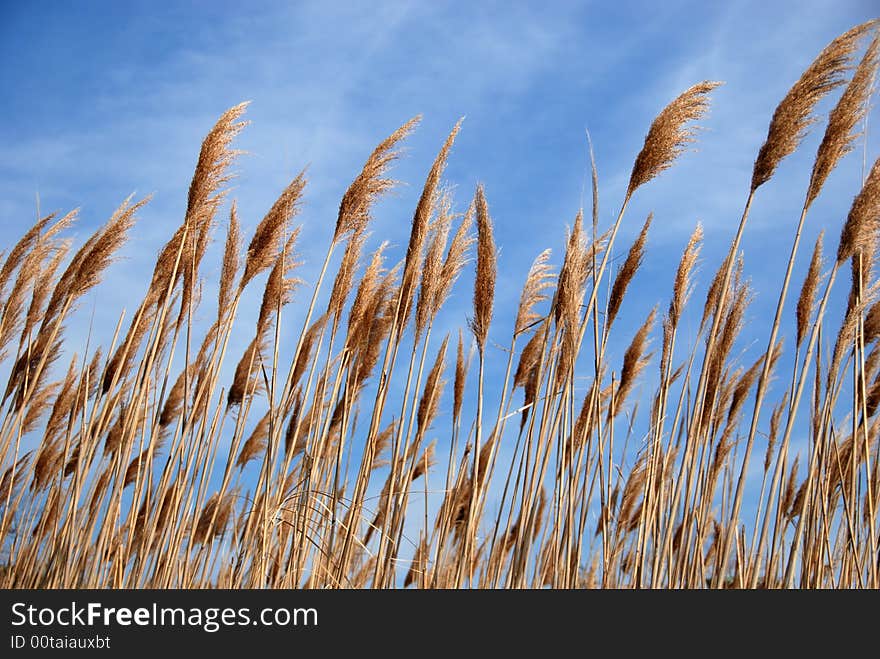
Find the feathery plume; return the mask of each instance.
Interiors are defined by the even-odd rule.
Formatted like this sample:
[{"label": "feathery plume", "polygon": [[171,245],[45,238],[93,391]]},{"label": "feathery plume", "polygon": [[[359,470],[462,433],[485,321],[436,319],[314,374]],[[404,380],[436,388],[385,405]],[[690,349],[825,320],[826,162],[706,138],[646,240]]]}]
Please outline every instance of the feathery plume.
[{"label": "feathery plume", "polygon": [[[46,306],[37,336],[29,355],[22,355],[15,367],[7,388],[6,395],[22,382],[26,370],[31,383],[43,358],[58,349],[57,341],[63,312],[73,306],[78,299],[99,283],[104,271],[113,260],[115,254],[127,240],[128,232],[134,224],[136,212],[149,201],[148,197],[132,205],[130,196],[116,210],[104,226],[91,236],[74,256],[57,282]],[[56,345],[48,345],[56,334]]]},{"label": "feathery plume", "polygon": [[818,286],[820,282],[822,263],[822,253],[824,230],[822,230],[817,238],[808,270],[798,300],[796,308],[796,345],[800,346],[806,336]]},{"label": "feathery plume", "polygon": [[20,430],[22,435],[26,435],[35,430],[37,425],[44,413],[48,411],[61,385],[61,382],[54,382],[35,390],[31,396],[27,408]]},{"label": "feathery plume", "polygon": [[644,369],[650,361],[652,354],[643,355],[648,343],[648,336],[652,329],[656,316],[656,307],[649,314],[642,326],[638,330],[626,351],[625,351],[619,386],[615,394],[613,403],[609,410],[609,418],[614,416],[618,413],[635,383],[638,376]]},{"label": "feathery plume", "polygon": [[464,355],[463,336],[461,329],[459,329],[456,360],[456,365],[454,383],[454,393],[453,416],[454,421],[457,421],[460,417],[463,402],[464,392],[468,368]]},{"label": "feathery plume", "polygon": [[198,518],[193,535],[193,541],[198,544],[204,544],[211,539],[221,535],[226,529],[234,507],[234,493],[226,493],[221,500],[218,493],[213,493],[205,504]]},{"label": "feathery plume", "polygon": [[336,243],[349,232],[362,233],[368,224],[370,207],[376,198],[394,186],[394,181],[383,176],[391,164],[399,157],[400,152],[394,148],[411,133],[421,119],[420,114],[407,122],[377,146],[371,154],[359,174],[346,191],[341,200],[335,229],[332,242]]},{"label": "feathery plume", "polygon": [[554,312],[557,327],[565,328],[557,361],[556,382],[557,387],[570,375],[576,359],[578,332],[580,321],[580,310],[586,290],[589,268],[596,246],[595,242],[590,249],[586,249],[582,211],[578,210],[574,225],[569,235],[565,254],[558,278]]},{"label": "feathery plume", "polygon": [[448,297],[453,285],[457,279],[467,260],[466,256],[468,251],[476,240],[470,232],[474,213],[473,204],[471,204],[466,212],[458,229],[453,237],[439,276],[439,280],[434,296],[434,306],[433,313],[437,313]]},{"label": "feathery plume", "polygon": [[521,353],[514,376],[514,387],[524,386],[530,373],[536,366],[541,356],[541,352],[546,332],[547,322],[541,324],[526,344]]},{"label": "feathery plume", "polygon": [[722,83],[718,82],[704,81],[687,89],[661,111],[654,120],[645,139],[643,147],[635,161],[625,197],[629,198],[637,188],[646,183],[671,166],[676,158],[682,153],[687,145],[694,142],[696,129],[685,124],[703,117],[708,108],[708,94]]},{"label": "feathery plume", "polygon": [[243,401],[246,392],[248,392],[253,388],[251,380],[251,374],[258,369],[261,361],[262,346],[258,337],[253,339],[243,354],[237,365],[233,379],[227,395],[227,408],[239,404]]},{"label": "feathery plume", "polygon": [[4,293],[6,285],[15,269],[19,266],[25,257],[39,241],[40,235],[47,224],[54,219],[55,214],[53,213],[38,220],[19,240],[12,248],[9,253],[0,270],[0,297]]},{"label": "feathery plume", "polygon": [[[738,418],[745,403],[748,393],[751,389],[763,365],[764,355],[761,355],[743,375],[739,379],[734,387],[729,406],[727,420],[728,426],[732,428],[734,420]],[[781,355],[781,350],[777,350],[776,353]]]},{"label": "feathery plume", "polygon": [[632,519],[637,521],[639,512],[636,505],[644,490],[644,484],[648,474],[648,462],[646,452],[632,468],[623,489],[618,514],[618,524],[623,528],[630,531]]},{"label": "feathery plume", "polygon": [[797,497],[796,495],[797,477],[800,456],[796,456],[791,468],[786,484],[785,488],[780,501],[779,508],[784,514],[786,519],[790,521],[799,513],[800,506],[795,505]]},{"label": "feathery plume", "polygon": [[147,197],[131,205],[131,196],[118,207],[105,225],[85,243],[73,258],[55,288],[44,315],[43,327],[49,322],[53,322],[66,301],[74,301],[98,284],[104,271],[111,262],[115,253],[126,241],[128,232],[134,224],[136,212],[142,208],[151,198]]},{"label": "feathery plume", "polygon": [[349,238],[333,283],[327,309],[328,313],[333,316],[333,331],[335,332],[341,321],[342,311],[353,285],[354,276],[357,269],[363,247],[367,237],[365,233],[358,231],[351,234]]},{"label": "feathery plume", "polygon": [[439,349],[433,365],[428,375],[421,399],[417,410],[417,436],[422,436],[430,426],[436,415],[442,391],[445,385],[442,376],[445,369],[445,357],[449,337],[447,333]]},{"label": "feathery plume", "polygon": [[584,294],[584,287],[588,274],[588,262],[592,256],[585,247],[585,236],[583,228],[583,213],[579,211],[568,237],[566,250],[557,281],[556,303],[554,311],[556,324],[568,323],[570,331],[573,329]]},{"label": "feathery plume", "polygon": [[221,270],[218,298],[218,320],[222,320],[227,314],[231,306],[234,282],[239,270],[242,245],[243,240],[239,221],[237,215],[237,204],[233,201],[230,212],[230,217]]},{"label": "feathery plume", "polygon": [[299,422],[302,414],[303,399],[302,388],[298,385],[293,400],[292,411],[285,431],[284,442],[284,454],[286,459],[290,459],[293,455],[304,450],[305,448],[304,442],[298,442],[298,432],[300,428]]},{"label": "feathery plume", "polygon": [[31,491],[35,493],[43,491],[48,487],[52,480],[56,475],[56,471],[62,458],[63,446],[60,442],[56,443],[43,441],[37,451],[32,467],[33,476],[29,487]]},{"label": "feathery plume", "polygon": [[[4,357],[4,347],[20,325],[26,291],[31,289],[31,301],[25,314],[21,335],[21,345],[26,344],[32,330],[42,319],[46,300],[53,289],[55,274],[68,252],[71,244],[71,240],[55,241],[52,237],[72,223],[78,211],[72,211],[57,221],[44,233],[38,236],[32,248],[20,258],[16,253],[18,245],[9,257],[20,262],[18,275],[8,297],[3,304],[0,314],[0,362]],[[27,233],[31,234],[37,228],[45,226],[45,222],[41,221]],[[5,287],[5,282],[0,281],[0,300]],[[47,221],[54,218],[54,214],[43,219]]]},{"label": "feathery plume", "polygon": [[236,466],[242,469],[254,458],[266,449],[269,425],[269,413],[267,412],[259,421],[243,445],[236,462]]},{"label": "feathery plume", "polygon": [[60,390],[53,403],[53,407],[46,424],[43,438],[43,442],[51,442],[59,436],[68,416],[76,405],[77,383],[78,376],[76,366],[77,356],[73,355],[68,370]]},{"label": "feathery plume", "polygon": [[2,477],[0,477],[0,501],[7,501],[11,496],[13,491],[20,485],[25,473],[24,467],[27,463],[31,456],[30,450],[16,462],[9,466],[4,472]]},{"label": "feathery plume", "polygon": [[[661,321],[662,329],[662,337],[660,367],[660,372],[661,378],[665,378],[669,368],[670,362],[672,358],[673,346],[673,337],[674,327],[671,319],[668,313]],[[659,404],[659,397],[655,401],[655,406]],[[656,413],[652,412],[652,418],[656,417]]]},{"label": "feathery plume", "polygon": [[31,300],[26,314],[22,335],[23,340],[30,335],[31,331],[43,319],[44,304],[52,290],[51,282],[55,281],[55,274],[69,251],[71,241],[65,240],[50,248],[51,257],[46,265],[39,274],[39,285],[33,285]]},{"label": "feathery plume", "polygon": [[471,328],[477,342],[478,348],[482,354],[484,349],[492,317],[497,264],[492,224],[482,185],[478,185],[474,200],[476,211],[478,235],[477,252],[477,263],[474,293],[474,316],[471,322]]},{"label": "feathery plume", "polygon": [[284,247],[278,255],[266,283],[257,321],[257,336],[263,337],[269,329],[271,318],[278,313],[281,308],[290,302],[292,291],[300,281],[289,277],[290,271],[298,265],[294,260],[293,250],[300,231],[298,226],[289,237]]},{"label": "feathery plume", "polygon": [[188,313],[194,291],[199,266],[208,244],[216,212],[227,192],[220,188],[234,176],[228,170],[239,152],[230,148],[232,141],[249,122],[238,121],[249,103],[245,102],[232,107],[221,116],[203,140],[199,156],[189,188],[186,214],[183,222],[171,238],[160,251],[148,291],[146,304],[157,302],[161,307],[172,288],[172,279],[183,282],[179,316],[176,320],[178,327]]},{"label": "feathery plume", "polygon": [[166,428],[178,417],[182,409],[185,395],[185,386],[188,382],[191,384],[196,368],[196,364],[192,363],[182,370],[172,386],[162,408],[159,419],[159,424],[160,428]]},{"label": "feathery plume", "polygon": [[421,270],[422,253],[429,223],[437,202],[440,182],[453,143],[460,129],[463,119],[460,119],[453,128],[435,159],[427,177],[413,216],[412,227],[406,254],[399,294],[399,314],[397,319],[398,331],[402,331],[408,321],[413,298]]},{"label": "feathery plume", "polygon": [[827,374],[827,380],[829,388],[835,377],[836,378],[844,358],[850,350],[855,339],[858,322],[861,318],[864,310],[865,299],[858,305],[851,306],[847,311],[839,329],[833,350],[830,365]]},{"label": "feathery plume", "polygon": [[874,163],[859,193],[856,195],[841,233],[837,257],[838,265],[850,258],[872,241],[880,224],[880,157]]},{"label": "feathery plume", "polygon": [[533,335],[523,349],[519,360],[514,378],[514,387],[522,386],[524,394],[524,406],[521,418],[521,430],[527,420],[530,407],[537,399],[539,366],[543,357],[543,350],[550,323],[544,321]]},{"label": "feathery plume", "polygon": [[310,356],[317,337],[323,330],[329,317],[326,313],[320,317],[310,326],[305,335],[302,346],[296,360],[293,371],[292,383],[299,382],[309,363]]},{"label": "feathery plume", "polygon": [[382,281],[377,288],[370,305],[362,331],[359,337],[361,341],[357,348],[358,354],[358,361],[355,382],[359,387],[370,376],[379,359],[382,343],[390,332],[393,319],[395,290],[392,282],[396,276],[396,266]]},{"label": "feathery plume", "polygon": [[869,100],[878,65],[878,48],[880,48],[880,37],[875,36],[837,104],[830,113],[826,130],[815,159],[806,200],[806,206],[810,205],[816,198],[830,173],[841,159],[853,149],[855,141],[861,133],[856,128],[866,115]]},{"label": "feathery plume", "polygon": [[853,28],[831,42],[817,57],[801,76],[777,107],[769,125],[767,137],[759,152],[754,165],[751,187],[752,192],[771,178],[781,160],[795,151],[809,128],[817,119],[811,114],[816,104],[826,95],[844,82],[843,73],[850,67],[852,54],[856,49],[860,39],[877,21],[869,21]]},{"label": "feathery plume", "polygon": [[195,227],[202,227],[210,221],[223,197],[223,193],[218,191],[220,187],[231,179],[228,169],[238,152],[229,148],[232,141],[249,122],[238,120],[248,107],[248,102],[243,102],[225,111],[203,140],[198,160],[189,189],[186,216],[186,224]]},{"label": "feathery plume", "polygon": [[[6,299],[0,305],[0,360],[6,357],[6,349],[15,335],[23,326],[23,317],[26,299],[29,289],[33,290],[33,295],[39,294],[38,291],[50,292],[53,288],[40,281],[42,264],[51,250],[51,242],[41,240],[22,260],[18,273]],[[30,333],[26,327],[22,331],[22,345],[26,344],[26,340]]]},{"label": "feathery plume", "polygon": [[609,298],[604,331],[607,336],[618,313],[627,289],[642,262],[644,256],[647,234],[653,218],[653,212],[649,214],[639,235],[631,246],[626,259],[615,277]]},{"label": "feathery plume", "polygon": [[373,297],[378,287],[384,271],[384,253],[389,245],[388,241],[383,241],[373,253],[362,277],[351,306],[349,310],[348,323],[347,341],[351,342],[358,332],[358,327],[365,319],[365,314],[368,308],[373,301]]},{"label": "feathery plume", "polygon": [[553,287],[552,278],[552,267],[548,263],[552,250],[548,248],[536,257],[531,266],[521,293],[513,334],[518,335],[528,330],[542,316],[534,311],[535,306],[549,298],[545,290]]},{"label": "feathery plume", "polygon": [[243,290],[250,281],[259,274],[273,265],[282,246],[282,238],[287,232],[287,228],[290,221],[298,212],[300,199],[305,186],[305,172],[300,172],[285,189],[258,225],[248,247],[244,272],[238,289]]},{"label": "feathery plume", "polygon": [[439,309],[435,299],[440,285],[443,265],[443,254],[446,248],[452,218],[451,209],[451,198],[447,192],[440,197],[438,204],[437,218],[433,224],[430,241],[425,256],[416,308],[415,321],[415,328],[416,342],[420,338]]},{"label": "feathery plume", "polygon": [[434,440],[426,447],[421,456],[413,467],[410,478],[412,480],[416,480],[426,473],[434,464],[434,456],[436,444],[436,440]]},{"label": "feathery plume", "polygon": [[786,393],[771,413],[770,426],[770,430],[768,436],[768,442],[763,465],[764,472],[767,472],[772,462],[772,456],[779,434],[780,425],[783,413],[787,407],[788,399],[788,393]]},{"label": "feathery plume", "polygon": [[714,276],[712,281],[708,289],[701,319],[699,327],[701,331],[705,326],[707,321],[711,315],[722,311],[719,307],[722,285],[726,268],[726,262],[722,261]]},{"label": "feathery plume", "polygon": [[374,461],[372,467],[372,471],[388,465],[390,461],[383,457],[390,445],[392,435],[398,426],[393,419],[376,437],[374,441]]},{"label": "feathery plume", "polygon": [[691,282],[691,276],[699,254],[703,237],[703,227],[699,222],[690,237],[677,269],[673,287],[673,295],[669,306],[668,315],[673,328],[677,327],[682,312],[692,291]]}]

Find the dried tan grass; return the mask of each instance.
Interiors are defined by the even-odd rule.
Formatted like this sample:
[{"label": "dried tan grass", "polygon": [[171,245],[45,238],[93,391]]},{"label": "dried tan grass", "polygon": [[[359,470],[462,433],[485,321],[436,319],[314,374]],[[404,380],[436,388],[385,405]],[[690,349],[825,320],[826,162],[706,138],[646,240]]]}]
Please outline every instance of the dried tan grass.
[{"label": "dried tan grass", "polygon": [[781,161],[795,151],[809,128],[817,119],[811,114],[817,103],[826,95],[844,83],[843,75],[850,65],[852,56],[861,38],[875,26],[876,21],[869,21],[853,28],[835,39],[821,52],[793,86],[777,107],[770,124],[767,137],[759,152],[754,165],[751,187],[752,192],[770,179]]},{"label": "dried tan grass", "polygon": [[798,346],[803,342],[808,328],[820,279],[823,259],[822,250],[824,231],[822,231],[817,238],[808,270],[803,283],[796,307],[796,342]]},{"label": "dried tan grass", "polygon": [[[218,259],[217,313],[199,310],[215,217],[226,197],[244,105],[224,113],[202,144],[183,222],[159,252],[148,289],[107,350],[90,347],[58,374],[53,364],[70,344],[63,331],[82,296],[96,287],[123,245],[144,202],[125,201],[106,225],[69,256],[70,243],[60,236],[76,215],[42,217],[9,249],[0,269],[0,347],[13,356],[0,417],[0,585],[8,587],[172,588],[179,587],[647,587],[878,587],[876,516],[880,455],[880,304],[875,304],[880,161],[875,162],[849,210],[831,274],[822,277],[822,233],[814,248],[791,322],[796,348],[789,389],[774,401],[769,421],[758,416],[783,355],[786,275],[767,350],[756,359],[749,306],[753,296],[740,240],[755,191],[804,137],[818,100],[853,74],[835,108],[816,157],[789,264],[792,270],[807,209],[838,162],[860,140],[879,56],[876,37],[854,67],[859,42],[876,24],[857,27],[828,46],[780,105],[756,163],[748,202],[729,253],[708,285],[699,327],[685,309],[695,288],[704,230],[697,224],[677,265],[665,316],[658,388],[641,384],[659,304],[649,311],[632,283],[648,258],[649,215],[610,283],[604,283],[630,195],[666,169],[692,143],[715,82],[689,88],[657,116],[635,161],[620,212],[608,231],[599,233],[598,170],[592,157],[592,236],[577,213],[559,272],[553,275],[548,249],[535,258],[516,301],[501,281],[516,278],[503,270],[484,188],[479,186],[453,234],[455,188],[441,180],[460,121],[435,157],[416,206],[405,257],[394,268],[384,266],[390,243],[382,242],[361,267],[374,202],[395,184],[387,174],[418,117],[378,144],[344,195],[299,334],[278,316],[293,300],[298,232],[290,223],[303,201],[305,176],[294,178],[246,240],[234,201]],[[471,352],[459,327],[451,401],[443,396],[453,310],[443,309],[476,241]],[[853,274],[850,301],[838,326],[827,312],[837,271],[849,259]],[[754,439],[767,433],[757,505],[741,509],[744,489],[756,480],[748,464]],[[619,355],[622,313],[631,306],[648,314],[614,369],[608,355]],[[489,327],[510,328],[506,373],[497,378]],[[467,387],[470,356],[479,355],[479,374]],[[796,428],[805,433],[807,456],[792,440]],[[806,411],[799,408],[807,383],[814,385]],[[261,292],[248,285],[265,273]],[[287,379],[276,380],[289,354]],[[744,511],[754,518],[750,537]]]},{"label": "dried tan grass", "polygon": [[474,200],[477,222],[477,261],[473,300],[474,314],[470,324],[481,354],[484,351],[493,312],[495,285],[497,273],[497,260],[492,223],[482,185],[478,185],[476,191]]},{"label": "dried tan grass", "polygon": [[627,290],[644,258],[647,236],[654,214],[649,213],[640,233],[631,246],[629,251],[614,280],[609,296],[606,313],[605,329],[606,335],[610,330],[612,325],[618,314]]},{"label": "dried tan grass", "polygon": [[878,63],[878,49],[880,49],[880,37],[875,36],[837,104],[829,115],[828,124],[815,160],[806,199],[805,205],[809,206],[816,198],[830,173],[841,159],[854,148],[854,143],[861,133],[857,128],[866,116],[870,93],[875,82]]},{"label": "dried tan grass", "polygon": [[401,154],[396,148],[415,128],[421,120],[420,115],[409,120],[376,147],[367,160],[361,171],[343,195],[340,205],[332,241],[336,243],[349,233],[364,233],[370,218],[370,208],[376,199],[395,185],[395,181],[384,177],[387,170]]},{"label": "dried tan grass", "polygon": [[701,119],[708,108],[708,94],[722,83],[718,82],[703,81],[687,89],[661,111],[654,120],[647,135],[642,149],[636,158],[630,178],[626,196],[630,197],[637,188],[645,184],[670,167],[687,146],[695,141],[695,129],[686,124]]},{"label": "dried tan grass", "polygon": [[531,266],[521,293],[514,328],[514,334],[519,335],[531,328],[542,316],[534,310],[536,306],[548,299],[547,290],[553,288],[552,277],[553,279],[552,266],[547,263],[552,253],[549,247],[536,257]]}]

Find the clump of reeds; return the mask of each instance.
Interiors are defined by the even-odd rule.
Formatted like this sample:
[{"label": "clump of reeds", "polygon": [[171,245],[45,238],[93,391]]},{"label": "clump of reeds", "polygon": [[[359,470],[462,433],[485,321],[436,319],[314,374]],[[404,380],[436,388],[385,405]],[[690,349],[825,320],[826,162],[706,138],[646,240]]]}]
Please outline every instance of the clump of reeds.
[{"label": "clump of reeds", "polygon": [[[104,226],[77,248],[63,236],[78,214],[43,216],[0,256],[0,362],[7,371],[0,420],[0,586],[21,588],[460,587],[880,587],[878,504],[880,493],[880,308],[874,264],[880,227],[880,158],[853,188],[854,199],[838,208],[843,220],[827,273],[824,230],[816,240],[794,309],[785,306],[806,216],[831,174],[862,136],[880,59],[876,20],[848,30],[826,47],[780,101],[756,157],[743,214],[724,260],[705,271],[699,259],[706,231],[697,223],[669,280],[669,301],[643,300],[635,295],[654,232],[666,219],[650,213],[627,250],[619,255],[615,245],[632,195],[669,168],[695,143],[716,82],[699,82],[673,99],[651,122],[614,222],[599,232],[598,169],[592,159],[592,228],[576,208],[558,269],[544,248],[527,271],[515,310],[502,308],[495,290],[511,276],[496,243],[496,229],[512,219],[493,216],[482,184],[462,208],[444,176],[463,122],[455,123],[428,169],[398,264],[386,265],[393,243],[369,244],[372,209],[395,184],[389,172],[420,116],[398,127],[369,154],[342,197],[319,275],[311,286],[296,275],[302,260],[295,221],[307,196],[305,173],[294,176],[258,223],[242,217],[231,200],[213,302],[202,296],[212,235],[225,202],[246,104],[229,109],[207,134],[196,163],[183,220],[159,252],[151,278],[125,325],[121,316],[109,346],[69,345],[65,332],[86,295],[100,285],[148,201],[125,200]],[[753,294],[741,243],[752,203],[815,123],[818,101],[839,90],[810,173],[765,351],[745,357],[765,328],[748,317]],[[471,262],[472,306],[459,316],[445,305]],[[837,325],[832,317],[838,271],[846,266],[852,275],[844,312]],[[705,304],[697,314],[688,307],[694,291],[705,285]],[[256,318],[241,319],[238,308],[253,295]],[[303,319],[298,331],[284,320],[298,304]],[[498,319],[509,314],[513,332],[505,340]],[[622,322],[633,314],[644,319],[635,331]],[[749,467],[754,450],[764,457],[757,470]]]}]

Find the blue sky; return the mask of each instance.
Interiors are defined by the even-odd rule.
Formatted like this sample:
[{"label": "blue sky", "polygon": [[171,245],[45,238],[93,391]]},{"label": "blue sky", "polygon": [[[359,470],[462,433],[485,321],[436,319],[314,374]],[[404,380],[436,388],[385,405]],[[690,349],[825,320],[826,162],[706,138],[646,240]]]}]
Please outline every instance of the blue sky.
[{"label": "blue sky", "polygon": [[[617,210],[633,159],[655,113],[687,86],[701,79],[723,80],[697,149],[638,196],[625,225],[621,250],[651,209],[656,217],[648,263],[663,273],[698,218],[707,226],[707,242],[727,243],[745,195],[752,162],[776,103],[813,57],[835,35],[872,15],[868,2],[728,3],[548,3],[241,3],[34,3],[6,4],[0,23],[0,83],[7,91],[0,128],[0,240],[8,244],[34,216],[37,193],[44,211],[82,207],[81,233],[95,229],[131,191],[155,195],[133,237],[132,262],[113,272],[134,278],[179,221],[200,140],[221,112],[239,101],[252,100],[247,117],[253,122],[236,143],[251,154],[239,160],[235,191],[246,225],[253,226],[292,175],[308,164],[309,184],[303,220],[303,250],[323,249],[338,199],[372,147],[405,120],[420,112],[425,117],[394,174],[409,185],[378,209],[374,236],[405,243],[409,213],[434,153],[457,118],[467,116],[446,173],[462,206],[482,180],[496,224],[504,279],[514,297],[530,260],[545,246],[557,247],[584,197],[587,163],[584,130],[592,133],[599,168],[603,222],[609,222]],[[777,225],[797,210],[813,149],[805,145],[802,158],[791,158],[758,201],[746,238],[747,255],[765,248]],[[851,167],[833,175],[827,195],[854,193]],[[831,205],[832,223],[847,206]]]},{"label": "blue sky", "polygon": [[[602,226],[609,226],[618,210],[634,158],[656,113],[683,90],[699,80],[722,80],[695,152],[685,154],[674,168],[637,192],[614,251],[623,255],[650,210],[656,214],[645,261],[617,323],[627,341],[654,303],[667,304],[675,265],[697,220],[705,224],[706,242],[694,305],[701,308],[703,292],[734,232],[748,188],[752,164],[776,104],[821,49],[838,34],[877,13],[871,2],[553,2],[538,2],[21,2],[0,4],[0,85],[5,91],[0,124],[0,246],[8,246],[34,221],[37,194],[42,213],[81,207],[81,219],[72,233],[81,243],[129,193],[154,194],[106,283],[86,300],[69,326],[70,337],[83,337],[92,311],[99,339],[107,343],[121,308],[132,310],[144,291],[157,251],[182,220],[189,183],[202,138],[223,111],[242,100],[252,101],[246,116],[252,122],[235,144],[249,153],[238,160],[233,192],[246,230],[252,230],[283,187],[306,165],[309,179],[302,215],[301,277],[312,282],[331,235],[339,199],[375,145],[414,114],[424,117],[393,174],[406,184],[376,209],[371,246],[391,239],[393,258],[405,248],[412,211],[431,161],[458,117],[466,116],[445,176],[456,189],[456,207],[463,211],[477,182],[484,183],[496,230],[500,268],[492,340],[507,345],[519,290],[532,259],[546,247],[554,248],[553,263],[561,263],[563,238],[579,207],[590,205],[585,130],[592,134],[599,171]],[[742,343],[750,363],[767,342],[762,319],[771,314],[821,127],[759,192],[744,241],[746,271],[758,293],[749,314],[756,344]],[[821,227],[829,227],[827,250],[834,249],[840,225],[860,184],[862,144],[830,178],[808,219],[804,239],[809,246]],[[472,274],[465,272],[443,314],[443,330],[463,326],[470,309]],[[880,152],[876,111],[871,114],[865,151],[869,164]],[[488,373],[501,373],[505,358],[499,351]],[[611,346],[611,365],[617,368],[624,346]],[[245,323],[235,355],[246,345],[251,327]],[[219,268],[219,256],[205,265],[209,280]],[[291,306],[289,327],[297,329],[297,307]]]}]

